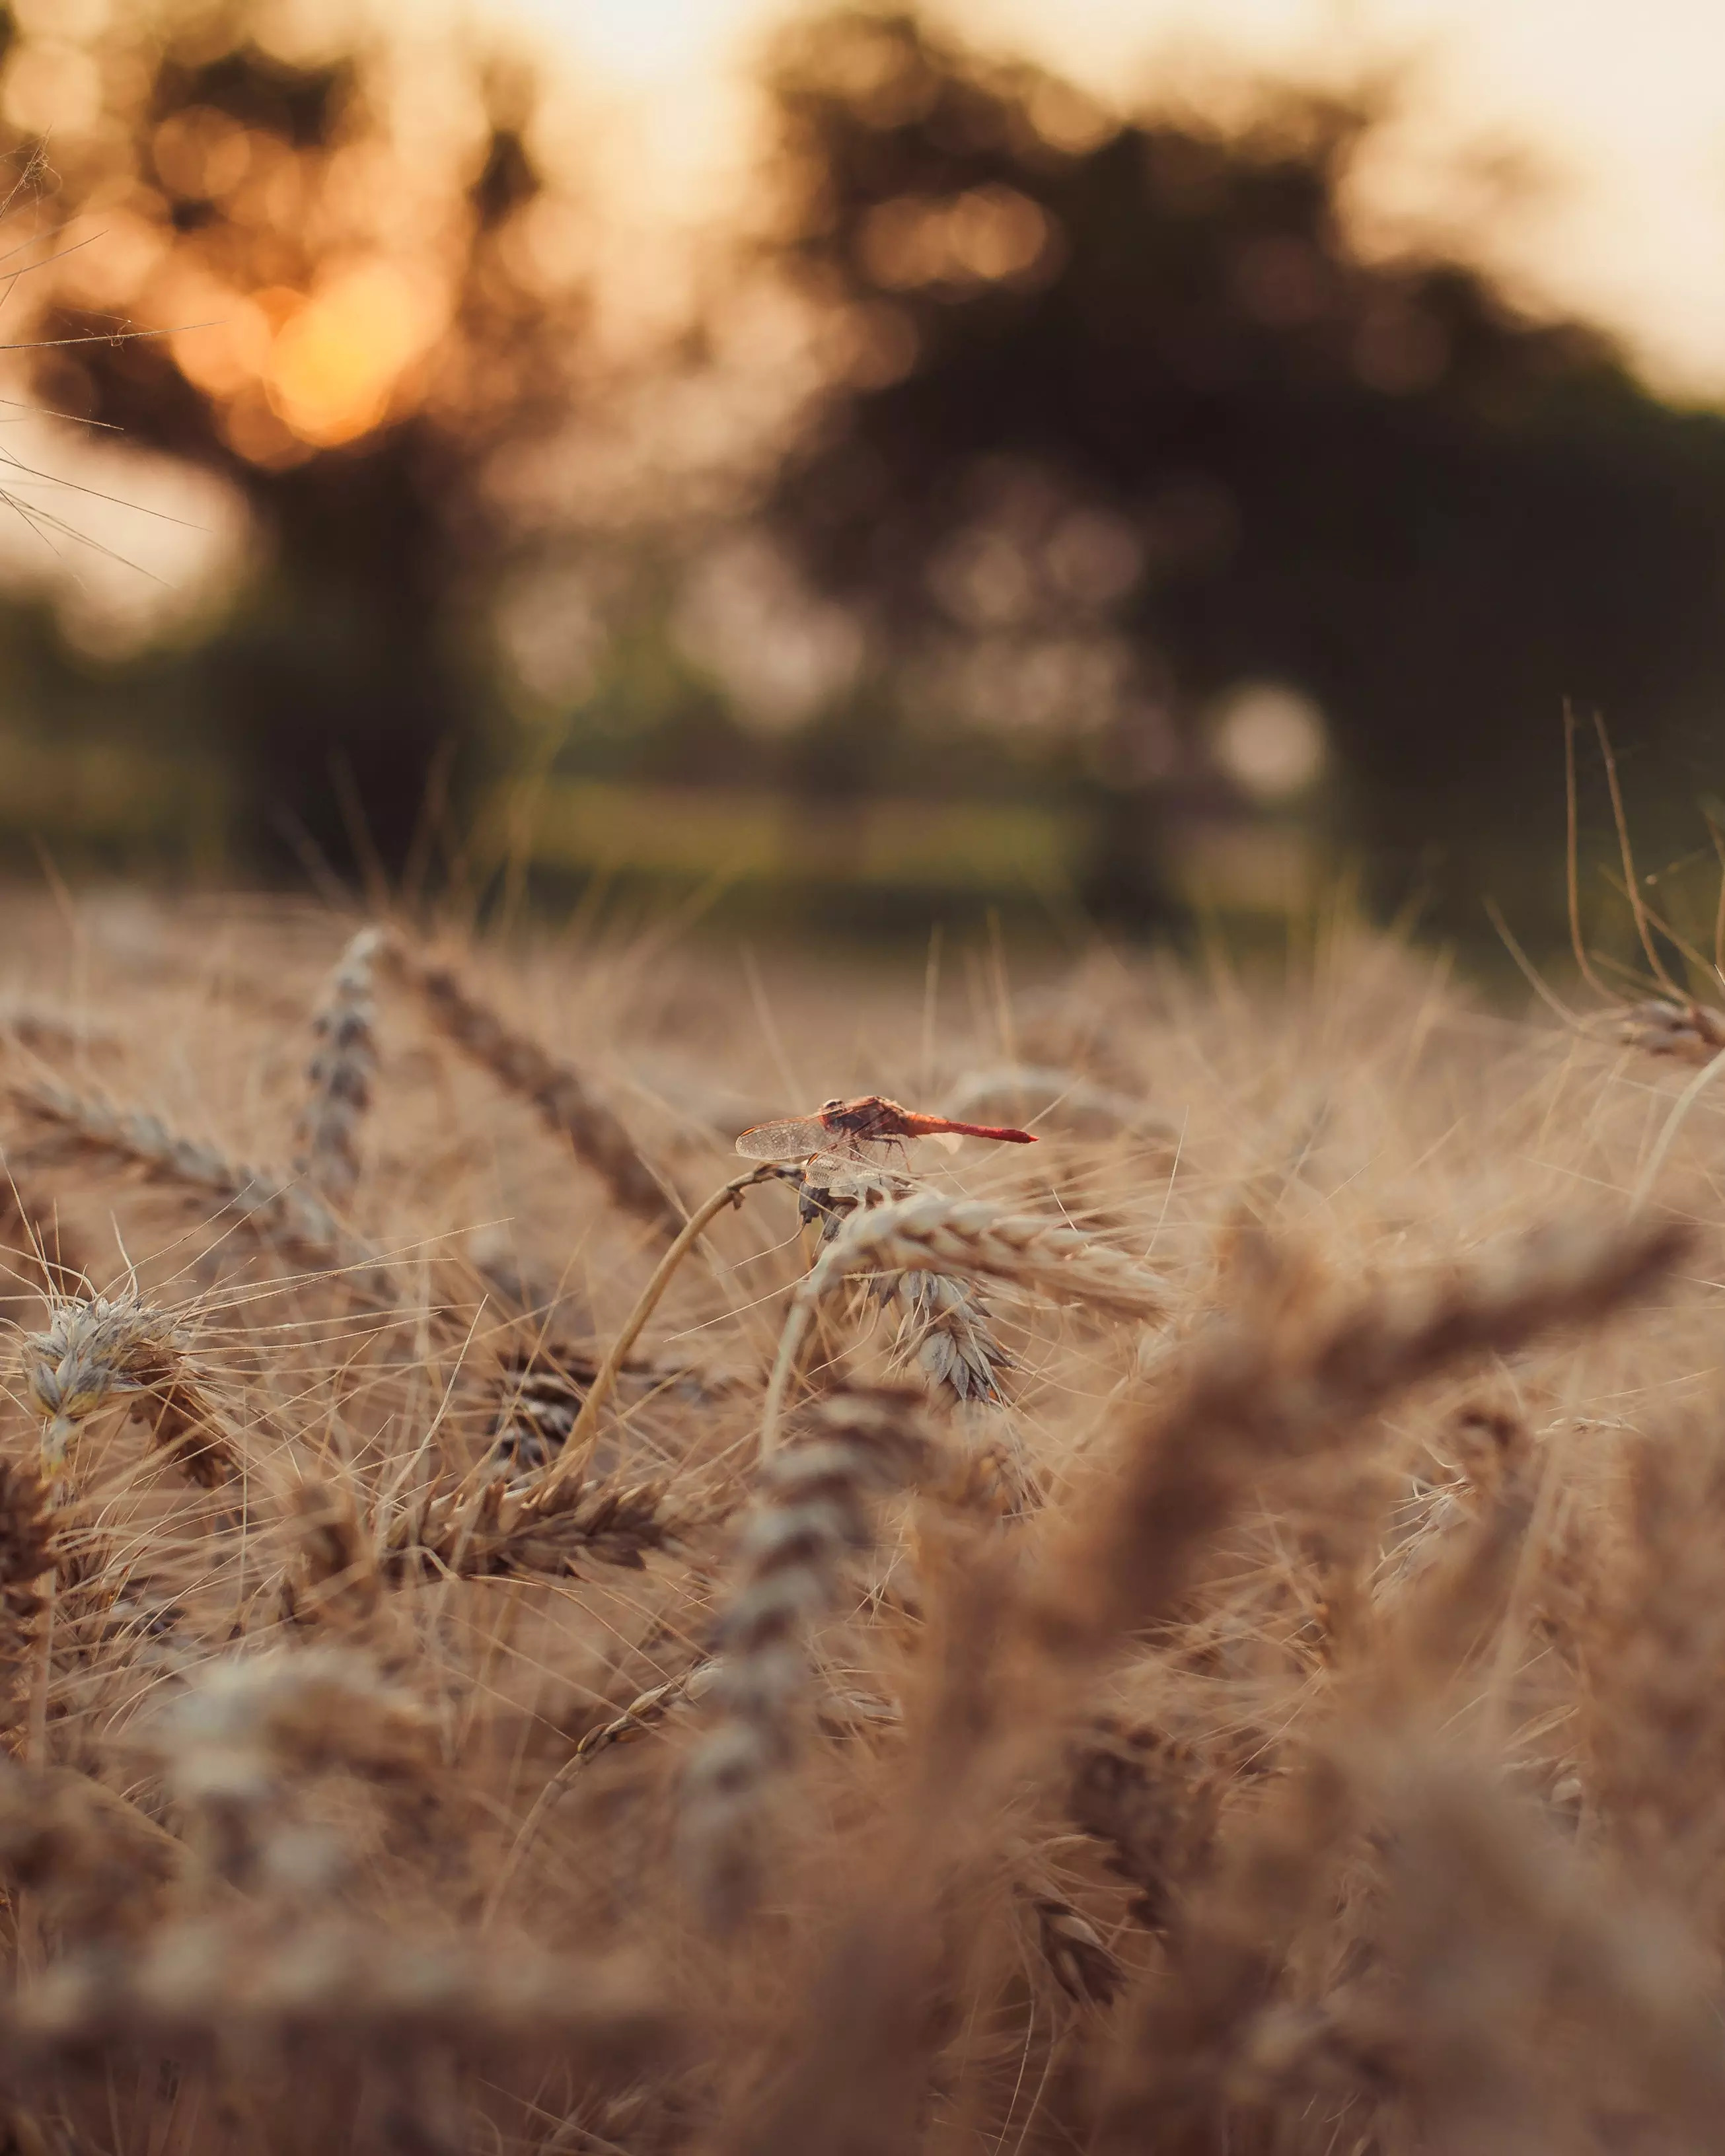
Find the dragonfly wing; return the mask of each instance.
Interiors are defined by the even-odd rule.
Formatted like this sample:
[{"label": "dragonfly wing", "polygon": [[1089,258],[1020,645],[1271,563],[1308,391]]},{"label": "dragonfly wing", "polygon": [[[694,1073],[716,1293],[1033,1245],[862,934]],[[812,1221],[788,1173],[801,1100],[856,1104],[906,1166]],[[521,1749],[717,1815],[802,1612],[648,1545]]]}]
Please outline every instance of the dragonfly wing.
[{"label": "dragonfly wing", "polygon": [[746,1130],[735,1140],[736,1152],[746,1158],[764,1161],[798,1160],[829,1147],[829,1135],[818,1117],[770,1122]]},{"label": "dragonfly wing", "polygon": [[892,1171],[901,1171],[906,1163],[906,1149],[900,1137],[870,1138],[848,1132],[825,1132],[821,1141],[826,1152],[850,1165]]}]

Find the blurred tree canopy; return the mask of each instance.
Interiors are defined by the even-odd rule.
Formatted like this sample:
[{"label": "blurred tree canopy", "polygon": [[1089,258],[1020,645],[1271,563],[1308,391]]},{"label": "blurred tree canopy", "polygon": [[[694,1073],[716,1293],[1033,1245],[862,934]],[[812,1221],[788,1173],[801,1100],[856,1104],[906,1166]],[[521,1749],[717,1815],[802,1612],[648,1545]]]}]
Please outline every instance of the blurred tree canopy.
[{"label": "blurred tree canopy", "polygon": [[[1383,896],[1401,896],[1437,845],[1456,896],[1557,892],[1561,706],[1603,709],[1620,742],[1678,764],[1713,754],[1725,667],[1725,420],[1662,407],[1585,325],[1528,321],[1459,260],[1368,254],[1348,218],[1350,188],[1390,105],[1269,86],[1218,118],[1106,113],[1047,72],[976,53],[906,13],[843,8],[793,28],[772,64],[762,231],[711,234],[690,290],[603,246],[554,80],[479,38],[373,0],[0,0],[0,149],[39,173],[39,233],[14,312],[36,401],[216,475],[244,500],[262,541],[223,620],[105,672],[57,646],[46,616],[0,611],[9,732],[35,713],[34,784],[51,798],[54,729],[198,744],[240,808],[236,850],[279,871],[306,842],[350,868],[368,843],[399,872],[440,769],[468,794],[534,725],[533,773],[639,789],[747,793],[819,808],[1032,802],[1088,849],[1089,896],[1138,922],[1155,915],[1180,835],[1240,809],[1220,744],[1257,683],[1242,742],[1268,779],[1298,774],[1300,697],[1323,714],[1334,783],[1305,803],[1365,846]],[[616,290],[651,325],[621,362],[605,310]]]},{"label": "blurred tree canopy", "polygon": [[360,16],[309,38],[288,9],[208,0],[97,9],[0,8],[0,94],[17,159],[47,133],[54,188],[45,208],[87,242],[43,274],[53,296],[33,334],[69,341],[39,353],[33,387],[47,407],[124,429],[130,439],[215,470],[239,488],[262,530],[264,578],[184,682],[224,759],[239,767],[248,852],[270,860],[308,835],[326,855],[352,863],[362,822],[387,867],[400,868],[439,757],[475,758],[486,706],[485,615],[507,535],[487,489],[494,460],[567,410],[586,304],[567,245],[573,208],[543,172],[530,141],[536,91],[531,74],[480,50],[417,37],[411,17],[389,34]]},{"label": "blurred tree canopy", "polygon": [[942,698],[996,721],[1081,729],[1115,805],[1096,895],[1139,911],[1154,901],[1154,819],[1191,756],[1195,715],[1232,683],[1267,678],[1313,697],[1329,721],[1353,826],[1381,862],[1442,844],[1476,867],[1481,847],[1522,845],[1530,803],[1562,803],[1558,726],[1563,699],[1606,711],[1620,740],[1681,742],[1714,729],[1725,681],[1725,423],[1667,410],[1637,388],[1604,337],[1580,326],[1521,320],[1480,275],[1455,261],[1364,259],[1343,216],[1348,176],[1381,111],[1377,102],[1277,94],[1243,130],[1151,117],[1121,124],[1045,73],[982,58],[905,15],[843,10],[795,30],[774,69],[780,218],[774,252],[830,322],[835,376],[770,491],[769,520],[829,590],[855,602]]}]

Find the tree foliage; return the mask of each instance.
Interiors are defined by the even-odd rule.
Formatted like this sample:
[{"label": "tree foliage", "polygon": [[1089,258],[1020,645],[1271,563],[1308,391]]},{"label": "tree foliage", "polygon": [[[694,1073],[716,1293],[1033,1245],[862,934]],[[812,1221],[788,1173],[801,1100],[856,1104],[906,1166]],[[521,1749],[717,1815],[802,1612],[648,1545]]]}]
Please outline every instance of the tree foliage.
[{"label": "tree foliage", "polygon": [[989,62],[904,15],[841,11],[794,34],[777,67],[782,259],[830,319],[843,364],[773,493],[772,519],[830,588],[862,601],[908,652],[946,656],[934,679],[1010,718],[1042,665],[1046,721],[1089,725],[1132,831],[1190,757],[1195,715],[1232,682],[1269,676],[1314,696],[1330,721],[1361,830],[1384,853],[1519,831],[1532,793],[1561,803],[1555,744],[1562,701],[1603,708],[1622,738],[1676,740],[1711,719],[1725,675],[1725,424],[1664,409],[1637,388],[1604,336],[1582,325],[1521,319],[1481,274],[1450,259],[1368,260],[1349,235],[1345,189],[1382,104],[1280,94],[1234,130],[1154,116],[1116,124],[1046,74]]},{"label": "tree foliage", "polygon": [[497,458],[567,409],[585,300],[558,254],[572,210],[536,155],[531,79],[497,59],[353,18],[336,48],[292,33],[292,11],[241,0],[181,0],[123,14],[76,47],[64,35],[10,38],[3,84],[7,111],[31,118],[30,87],[46,67],[60,68],[42,116],[74,114],[51,138],[54,213],[89,243],[46,272],[53,297],[38,334],[77,341],[43,355],[36,383],[45,403],[123,429],[131,439],[218,470],[242,490],[260,523],[270,567],[200,669],[207,721],[244,775],[254,841],[310,835],[327,854],[349,855],[359,819],[391,867],[403,859],[434,764],[447,746],[472,762],[485,703],[476,656],[486,600],[505,536],[488,482]]}]

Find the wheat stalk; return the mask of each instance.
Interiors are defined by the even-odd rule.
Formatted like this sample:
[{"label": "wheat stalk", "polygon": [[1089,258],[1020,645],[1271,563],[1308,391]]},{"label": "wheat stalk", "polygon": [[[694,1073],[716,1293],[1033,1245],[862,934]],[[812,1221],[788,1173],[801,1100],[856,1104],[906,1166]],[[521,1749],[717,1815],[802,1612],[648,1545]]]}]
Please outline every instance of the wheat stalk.
[{"label": "wheat stalk", "polygon": [[1010,1214],[983,1202],[923,1194],[852,1212],[797,1289],[783,1332],[763,1409],[761,1446],[763,1455],[773,1450],[794,1362],[821,1298],[856,1274],[920,1271],[949,1276],[980,1274],[1029,1286],[1062,1300],[1082,1302],[1128,1317],[1148,1318],[1167,1308],[1168,1284],[1088,1235],[1044,1216]]},{"label": "wheat stalk", "polygon": [[43,1422],[44,1461],[56,1471],[89,1420],[118,1397],[153,1403],[151,1426],[153,1442],[187,1476],[207,1487],[218,1486],[238,1471],[239,1456],[190,1361],[174,1320],[131,1296],[111,1299],[99,1296],[63,1302],[54,1311],[49,1331],[25,1337],[21,1348],[26,1396]]},{"label": "wheat stalk", "polygon": [[312,1026],[318,1045],[307,1071],[311,1091],[298,1124],[299,1152],[295,1165],[314,1191],[340,1200],[350,1195],[359,1174],[358,1133],[361,1120],[369,1104],[377,1063],[372,973],[384,940],[382,930],[367,927],[352,938],[331,976]]},{"label": "wheat stalk", "polygon": [[809,1682],[807,1633],[834,1604],[845,1558],[872,1547],[874,1502],[922,1474],[932,1454],[929,1438],[918,1422],[916,1394],[889,1390],[849,1390],[833,1394],[810,1409],[806,1435],[764,1464],[737,1553],[739,1578],[715,1633],[719,1669],[709,1692],[720,1723],[688,1761],[682,1785],[679,1841],[684,1866],[700,1904],[716,1928],[729,1928],[752,1907],[759,1887],[761,1813],[768,1784],[793,1755],[797,1705]]},{"label": "wheat stalk", "polygon": [[454,968],[398,938],[388,946],[391,962],[417,991],[443,1032],[509,1090],[531,1102],[550,1128],[566,1138],[578,1158],[600,1177],[619,1206],[665,1233],[673,1235],[683,1225],[681,1212],[646,1165],[623,1123],[573,1067],[552,1057],[539,1043],[514,1027],[465,983]]},{"label": "wheat stalk", "polygon": [[0,1459],[0,1728],[13,1730],[28,1713],[28,1677],[37,1654],[36,1630],[47,1605],[43,1584],[52,1582],[52,1530],[47,1493],[37,1472],[29,1466]]},{"label": "wheat stalk", "polygon": [[601,1364],[564,1443],[535,1494],[533,1502],[546,1509],[561,1503],[563,1489],[583,1475],[598,1437],[598,1418],[624,1369],[630,1353],[681,1262],[711,1223],[726,1208],[740,1208],[746,1191],[777,1175],[775,1165],[765,1164],[730,1180],[710,1197],[684,1224],[663,1255]]}]

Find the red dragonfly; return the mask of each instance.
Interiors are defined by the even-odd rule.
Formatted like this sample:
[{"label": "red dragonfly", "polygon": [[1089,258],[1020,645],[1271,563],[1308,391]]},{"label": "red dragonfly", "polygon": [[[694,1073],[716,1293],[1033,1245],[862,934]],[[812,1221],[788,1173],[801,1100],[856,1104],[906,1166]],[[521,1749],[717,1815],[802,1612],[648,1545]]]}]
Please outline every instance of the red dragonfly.
[{"label": "red dragonfly", "polygon": [[745,1158],[764,1161],[811,1161],[846,1170],[860,1165],[892,1168],[903,1161],[905,1141],[922,1137],[972,1137],[1018,1144],[1037,1142],[1033,1134],[1019,1129],[973,1124],[916,1111],[880,1096],[828,1101],[812,1116],[767,1122],[744,1131],[736,1141],[736,1150]]}]

